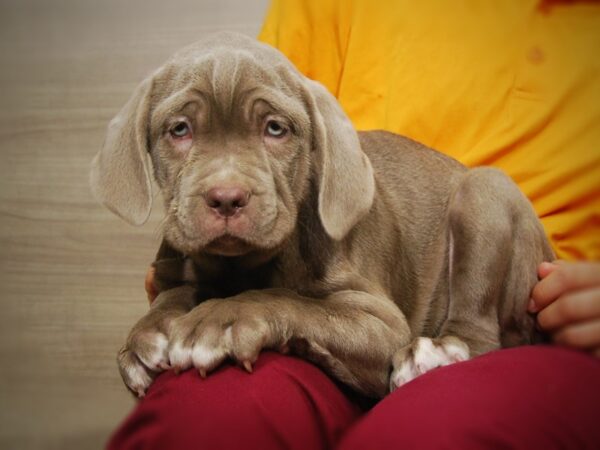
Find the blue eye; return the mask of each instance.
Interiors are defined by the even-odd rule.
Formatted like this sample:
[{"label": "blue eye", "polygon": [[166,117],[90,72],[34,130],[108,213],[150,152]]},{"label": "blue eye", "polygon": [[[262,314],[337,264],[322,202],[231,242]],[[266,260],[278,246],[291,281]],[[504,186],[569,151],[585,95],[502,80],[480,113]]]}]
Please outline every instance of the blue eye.
[{"label": "blue eye", "polygon": [[278,138],[283,137],[287,133],[287,129],[279,123],[277,121],[271,120],[267,122],[267,123],[265,131],[266,134],[272,137]]},{"label": "blue eye", "polygon": [[182,122],[177,122],[169,131],[172,137],[177,138],[183,138],[191,134],[191,132],[190,128],[186,122],[180,121]]}]

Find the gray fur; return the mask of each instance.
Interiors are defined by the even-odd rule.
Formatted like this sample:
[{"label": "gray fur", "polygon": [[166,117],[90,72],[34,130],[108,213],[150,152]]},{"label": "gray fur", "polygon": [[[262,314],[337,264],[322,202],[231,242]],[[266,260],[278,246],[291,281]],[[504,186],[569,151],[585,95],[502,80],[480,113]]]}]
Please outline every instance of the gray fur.
[{"label": "gray fur", "polygon": [[[381,131],[357,133],[333,97],[323,87],[301,75],[280,52],[237,34],[219,34],[182,50],[144,82],[110,125],[105,145],[93,162],[91,182],[98,199],[131,223],[142,223],[150,212],[150,159],[166,205],[165,240],[155,263],[160,294],[148,313],[134,328],[118,359],[126,385],[140,393],[146,386],[132,380],[132,374],[146,373],[148,380],[169,363],[179,371],[195,365],[203,375],[230,357],[249,369],[263,348],[290,351],[314,362],[343,382],[365,394],[379,398],[388,392],[390,371],[413,357],[412,341],[422,335],[468,347],[471,357],[497,348],[530,342],[535,331],[526,307],[539,263],[554,257],[532,206],[508,177],[494,168],[467,169],[458,162],[409,139]],[[210,188],[235,185],[249,194],[251,202],[231,219],[219,217],[205,199]],[[189,118],[195,136],[184,153],[169,140],[168,125],[179,115]],[[143,364],[155,350],[142,339],[153,331],[169,336],[168,357],[154,368]],[[265,119],[272,116],[290,128],[287,136],[281,140],[265,137]]]}]

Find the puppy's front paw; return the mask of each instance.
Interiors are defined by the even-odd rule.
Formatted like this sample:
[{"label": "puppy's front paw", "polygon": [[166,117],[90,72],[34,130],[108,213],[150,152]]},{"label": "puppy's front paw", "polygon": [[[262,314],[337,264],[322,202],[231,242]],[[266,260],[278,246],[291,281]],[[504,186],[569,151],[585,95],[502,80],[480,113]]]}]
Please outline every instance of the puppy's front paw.
[{"label": "puppy's front paw", "polygon": [[268,321],[268,317],[257,303],[239,301],[231,297],[230,299],[211,300],[203,303],[187,314],[172,321],[170,329],[169,359],[174,370],[179,371],[195,367],[203,377],[223,363],[225,359],[232,358],[250,372],[261,350],[268,347],[274,347],[278,342]]},{"label": "puppy's front paw", "polygon": [[416,339],[410,344],[397,351],[393,358],[393,365],[394,369],[390,378],[390,391],[437,367],[448,365],[457,362],[469,359],[469,348],[464,342],[457,338],[452,336],[447,336],[437,339],[433,339],[425,337],[420,337]]}]

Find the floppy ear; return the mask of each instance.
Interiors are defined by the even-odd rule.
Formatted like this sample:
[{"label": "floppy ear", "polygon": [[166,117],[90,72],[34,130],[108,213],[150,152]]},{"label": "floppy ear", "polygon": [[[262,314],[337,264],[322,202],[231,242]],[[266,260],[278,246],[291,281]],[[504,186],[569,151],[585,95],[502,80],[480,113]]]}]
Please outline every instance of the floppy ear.
[{"label": "floppy ear", "polygon": [[149,77],[139,85],[127,103],[109,124],[104,144],[92,162],[90,182],[94,196],[110,210],[131,224],[138,225],[145,223],[151,210],[152,200],[149,157],[148,152],[148,129],[150,94],[153,83],[153,77]]},{"label": "floppy ear", "polygon": [[334,97],[319,83],[307,79],[312,101],[310,114],[313,127],[313,143],[318,162],[319,184],[319,216],[326,232],[334,239],[341,240],[351,229],[369,210],[373,201],[375,190],[375,183],[371,163],[361,148],[358,136],[352,124]]}]

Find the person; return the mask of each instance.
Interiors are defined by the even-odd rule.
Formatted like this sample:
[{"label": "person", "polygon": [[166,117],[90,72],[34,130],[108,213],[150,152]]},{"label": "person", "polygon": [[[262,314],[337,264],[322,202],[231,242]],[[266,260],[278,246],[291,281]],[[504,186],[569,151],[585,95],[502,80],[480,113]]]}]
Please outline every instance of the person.
[{"label": "person", "polygon": [[[497,165],[511,175],[533,203],[560,260],[538,266],[539,281],[532,291],[529,309],[555,345],[528,346],[495,351],[462,363],[436,369],[401,387],[373,407],[304,360],[271,352],[262,353],[251,374],[227,364],[203,381],[194,371],[161,374],[109,442],[109,449],[202,447],[211,448],[311,449],[408,448],[600,448],[600,289],[600,86],[598,49],[600,42],[600,2],[568,1],[453,2],[451,9],[441,9],[438,1],[394,2],[273,0],[259,38],[281,50],[308,76],[321,82],[336,96],[358,129],[381,128],[408,136],[470,165]],[[145,281],[150,300],[155,294],[151,269]]]}]

